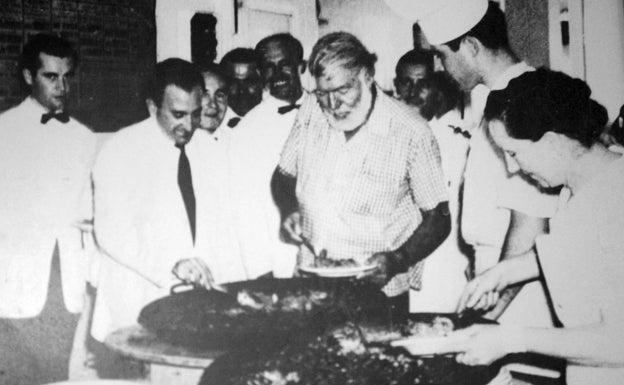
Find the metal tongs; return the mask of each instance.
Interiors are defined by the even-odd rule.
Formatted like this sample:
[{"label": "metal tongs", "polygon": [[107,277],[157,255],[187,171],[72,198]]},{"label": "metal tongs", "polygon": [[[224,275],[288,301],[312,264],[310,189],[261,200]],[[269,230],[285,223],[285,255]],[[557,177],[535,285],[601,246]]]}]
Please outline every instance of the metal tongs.
[{"label": "metal tongs", "polygon": [[325,259],[327,256],[327,251],[326,249],[322,249],[319,254],[317,254],[314,247],[311,243],[310,240],[305,237],[306,236],[301,235],[300,237],[302,241],[302,244],[311,252],[314,257],[314,267],[318,267],[320,260]]}]

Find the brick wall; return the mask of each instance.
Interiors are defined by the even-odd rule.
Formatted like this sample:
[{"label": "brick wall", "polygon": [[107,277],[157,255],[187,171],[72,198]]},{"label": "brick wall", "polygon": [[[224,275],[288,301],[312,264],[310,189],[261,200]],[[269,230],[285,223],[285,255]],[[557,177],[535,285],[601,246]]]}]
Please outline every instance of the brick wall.
[{"label": "brick wall", "polygon": [[23,44],[31,35],[41,32],[57,33],[71,41],[79,51],[80,63],[73,88],[72,114],[97,131],[114,131],[121,127],[137,121],[146,116],[145,105],[140,93],[143,78],[151,69],[156,59],[155,0],[2,0],[0,11],[0,110],[4,110],[20,102],[28,90],[21,83],[17,69],[17,63]]}]

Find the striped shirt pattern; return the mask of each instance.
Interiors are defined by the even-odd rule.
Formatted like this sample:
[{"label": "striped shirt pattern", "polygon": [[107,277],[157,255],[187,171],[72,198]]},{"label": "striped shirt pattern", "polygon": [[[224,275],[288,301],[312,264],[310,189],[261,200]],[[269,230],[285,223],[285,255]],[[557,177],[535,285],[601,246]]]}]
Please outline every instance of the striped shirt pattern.
[{"label": "striped shirt pattern", "polygon": [[[326,249],[330,258],[339,259],[351,258],[361,263],[375,253],[396,250],[407,240],[422,221],[421,210],[430,210],[449,198],[443,179],[439,150],[434,136],[424,120],[409,107],[385,95],[378,89],[374,108],[367,122],[351,140],[346,140],[343,132],[331,128],[314,96],[310,95],[304,102],[283,150],[279,167],[284,174],[297,178],[297,196],[302,217],[302,231],[318,251]],[[406,273],[394,277],[383,290],[389,295],[398,295],[411,287],[419,289],[422,264],[417,264]],[[301,248],[299,264],[310,265],[314,258],[309,250]]]}]

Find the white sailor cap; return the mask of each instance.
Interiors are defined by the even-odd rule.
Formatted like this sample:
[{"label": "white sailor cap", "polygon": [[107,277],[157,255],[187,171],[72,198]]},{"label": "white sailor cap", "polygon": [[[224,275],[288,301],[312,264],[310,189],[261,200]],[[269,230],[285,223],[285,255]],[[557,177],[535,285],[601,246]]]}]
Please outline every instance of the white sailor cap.
[{"label": "white sailor cap", "polygon": [[435,45],[443,44],[463,35],[471,29],[480,21],[487,11],[488,5],[488,0],[385,0],[386,4],[397,13],[401,16],[418,23],[429,43]]}]

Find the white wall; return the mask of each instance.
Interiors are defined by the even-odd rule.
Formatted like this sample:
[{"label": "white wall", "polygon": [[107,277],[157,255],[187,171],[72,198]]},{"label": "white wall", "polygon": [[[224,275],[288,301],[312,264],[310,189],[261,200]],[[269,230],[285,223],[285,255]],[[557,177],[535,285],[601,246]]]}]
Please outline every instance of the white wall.
[{"label": "white wall", "polygon": [[376,80],[382,88],[388,90],[393,88],[392,81],[394,77],[394,67],[399,58],[407,51],[413,48],[412,31],[412,23],[398,16],[380,0],[320,0],[321,8],[321,18],[326,19],[328,24],[319,26],[319,35],[322,36],[330,32],[339,31],[349,32],[358,37],[367,48],[378,56],[378,60],[376,68]]},{"label": "white wall", "polygon": [[218,44],[217,49],[217,57],[221,57],[226,52],[234,47],[234,9],[231,0],[219,0],[215,1],[201,0],[156,0],[156,9],[157,49],[157,62],[170,57],[179,57],[187,60],[191,60],[191,44],[190,21],[195,13],[209,13],[214,15],[218,21],[216,31]]},{"label": "white wall", "polygon": [[624,2],[620,0],[584,0],[584,23],[586,80],[592,89],[592,97],[607,107],[611,121],[616,118],[620,107],[624,102]]}]

